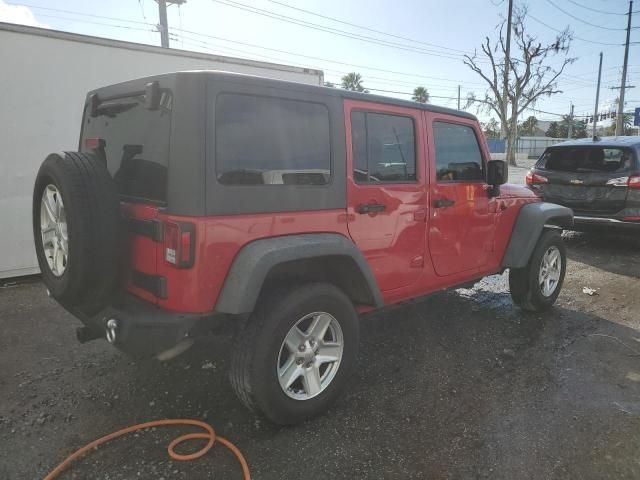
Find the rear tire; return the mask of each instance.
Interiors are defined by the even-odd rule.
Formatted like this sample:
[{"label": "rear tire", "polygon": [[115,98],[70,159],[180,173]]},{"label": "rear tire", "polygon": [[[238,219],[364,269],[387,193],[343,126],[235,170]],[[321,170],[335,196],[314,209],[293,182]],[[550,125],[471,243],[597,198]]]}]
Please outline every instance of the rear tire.
[{"label": "rear tire", "polygon": [[[246,325],[236,336],[230,372],[231,384],[238,398],[251,410],[260,412],[274,423],[284,425],[298,423],[322,413],[332,404],[342,391],[356,363],[359,337],[358,316],[352,303],[342,291],[333,285],[324,283],[314,283],[296,287],[272,290],[262,297]],[[338,361],[329,362],[330,355],[335,355]],[[289,387],[285,387],[290,378],[295,380]],[[324,334],[320,333],[324,324],[328,325]]]},{"label": "rear tire", "polygon": [[510,269],[509,276],[510,293],[515,304],[528,311],[541,311],[550,308],[555,302],[561,290],[566,270],[566,247],[559,232],[555,230],[547,230],[542,233],[526,267]]},{"label": "rear tire", "polygon": [[[102,308],[113,291],[118,271],[120,232],[120,222],[119,201],[115,185],[103,162],[91,154],[72,152],[61,154],[51,154],[44,160],[37,174],[33,196],[33,226],[35,247],[42,278],[51,295],[67,308],[81,309],[87,313],[94,313]],[[48,194],[58,211],[49,210],[43,199]],[[60,258],[63,249],[66,253]]]}]

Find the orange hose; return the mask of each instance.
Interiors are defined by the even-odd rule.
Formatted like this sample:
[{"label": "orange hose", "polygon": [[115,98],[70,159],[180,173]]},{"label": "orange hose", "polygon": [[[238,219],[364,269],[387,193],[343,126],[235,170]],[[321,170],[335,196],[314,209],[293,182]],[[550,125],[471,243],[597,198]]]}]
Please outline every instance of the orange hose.
[{"label": "orange hose", "polygon": [[[184,425],[196,426],[202,428],[207,433],[193,433],[182,435],[171,441],[167,448],[168,454],[175,461],[188,461],[203,457],[214,445],[216,440],[230,450],[237,458],[241,466],[244,480],[250,480],[250,474],[248,465],[244,457],[238,448],[228,440],[215,434],[213,427],[207,423],[198,420],[182,419],[164,419],[137,424],[111,433],[100,438],[79,449],[69,456],[49,473],[43,480],[52,480],[56,478],[77,459],[89,451],[116,438],[137,431],[153,427],[165,426]],[[199,450],[190,454],[179,454],[174,449],[179,445],[187,440],[201,439],[208,440],[207,444]]]}]

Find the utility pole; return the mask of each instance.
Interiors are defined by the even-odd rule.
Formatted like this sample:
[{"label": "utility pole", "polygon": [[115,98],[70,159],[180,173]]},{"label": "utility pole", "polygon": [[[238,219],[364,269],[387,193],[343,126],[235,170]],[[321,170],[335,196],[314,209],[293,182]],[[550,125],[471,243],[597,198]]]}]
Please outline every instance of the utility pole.
[{"label": "utility pole", "polygon": [[166,0],[157,0],[158,5],[159,9],[159,27],[161,38],[161,48],[169,48],[169,34],[167,16],[167,11]]},{"label": "utility pole", "polygon": [[572,138],[573,129],[574,117],[574,106],[575,105],[571,104],[570,111],[569,119],[568,132],[567,138],[570,139]]},{"label": "utility pole", "polygon": [[460,105],[461,87],[462,86],[458,85],[458,98],[457,109],[460,110]]},{"label": "utility pole", "polygon": [[187,2],[185,0],[155,0],[158,4],[159,12],[159,23],[158,27],[161,37],[161,48],[169,48],[169,30],[167,16],[167,4],[172,5],[181,5]]},{"label": "utility pole", "polygon": [[624,59],[621,83],[619,99],[618,110],[616,118],[616,126],[615,133],[617,137],[623,134],[624,116],[624,102],[626,85],[626,81],[629,49],[632,14],[633,1],[629,1],[628,24],[626,34],[626,38]]},{"label": "utility pole", "polygon": [[[506,121],[508,109],[508,86],[509,80],[510,58],[511,29],[512,21],[513,0],[509,0],[508,9],[507,28],[507,32],[505,50],[505,55],[503,77],[503,112],[504,112],[503,116]],[[502,126],[502,136],[505,140],[507,137],[508,127],[505,120]]]},{"label": "utility pole", "polygon": [[597,125],[598,108],[599,102],[599,97],[601,80],[602,66],[603,54],[604,53],[600,52],[599,57],[599,66],[597,86],[595,104],[593,120],[593,124],[592,137],[594,141],[597,137],[596,131]]}]

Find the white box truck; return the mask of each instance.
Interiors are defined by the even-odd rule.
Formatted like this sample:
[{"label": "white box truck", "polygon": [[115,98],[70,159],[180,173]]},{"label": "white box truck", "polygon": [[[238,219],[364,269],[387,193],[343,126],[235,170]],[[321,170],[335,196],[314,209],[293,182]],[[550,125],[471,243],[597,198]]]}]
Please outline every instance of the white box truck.
[{"label": "white box truck", "polygon": [[0,185],[0,279],[38,273],[33,241],[31,217],[32,191],[37,170],[45,156],[54,148],[65,150],[77,150],[82,111],[87,91],[103,86],[145,76],[181,70],[224,70],[316,85],[323,85],[323,72],[318,70],[180,50],[163,48],[19,25],[0,23]]}]

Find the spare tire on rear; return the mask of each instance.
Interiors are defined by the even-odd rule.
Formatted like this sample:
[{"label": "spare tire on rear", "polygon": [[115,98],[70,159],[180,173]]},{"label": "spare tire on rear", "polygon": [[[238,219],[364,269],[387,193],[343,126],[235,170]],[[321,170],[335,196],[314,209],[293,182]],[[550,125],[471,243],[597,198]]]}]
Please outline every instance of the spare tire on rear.
[{"label": "spare tire on rear", "polygon": [[43,280],[51,295],[67,308],[80,309],[89,315],[104,307],[113,291],[118,273],[120,232],[120,206],[115,184],[103,162],[93,154],[73,152],[47,155],[37,174],[33,196],[33,224],[35,248]]}]

